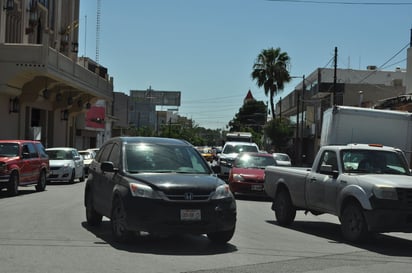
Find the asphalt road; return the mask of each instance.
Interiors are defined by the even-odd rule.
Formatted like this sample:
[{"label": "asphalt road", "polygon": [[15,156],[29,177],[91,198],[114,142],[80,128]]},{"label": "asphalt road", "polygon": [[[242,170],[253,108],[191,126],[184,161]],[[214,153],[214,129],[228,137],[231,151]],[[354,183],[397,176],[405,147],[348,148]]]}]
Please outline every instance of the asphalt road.
[{"label": "asphalt road", "polygon": [[394,233],[380,235],[365,243],[358,245],[351,245],[342,241],[336,217],[326,215],[316,216],[299,212],[292,228],[283,228],[276,225],[269,201],[243,198],[238,200],[238,216],[237,229],[234,237],[227,245],[218,247],[210,243],[205,236],[181,236],[165,238],[154,238],[146,235],[129,244],[118,244],[112,241],[110,233],[109,223],[106,218],[101,227],[90,229],[85,222],[83,202],[84,183],[70,184],[56,184],[48,185],[45,192],[35,192],[34,187],[22,188],[19,197],[8,197],[4,191],[0,192],[0,273],[27,272],[49,272],[53,273],[64,272],[140,272],[190,272],[205,273],[218,272],[223,273],[234,272],[238,273],[249,272],[320,272],[325,273],[368,272],[378,273],[382,272],[410,273],[412,265],[412,234]]}]

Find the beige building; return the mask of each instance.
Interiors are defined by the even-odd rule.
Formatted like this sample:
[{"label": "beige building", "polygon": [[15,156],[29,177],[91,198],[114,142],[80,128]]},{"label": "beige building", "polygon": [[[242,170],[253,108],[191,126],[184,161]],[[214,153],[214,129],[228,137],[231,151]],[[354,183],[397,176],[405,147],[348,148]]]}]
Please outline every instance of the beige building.
[{"label": "beige building", "polygon": [[[0,112],[0,122],[3,126],[0,132],[0,139],[40,139],[46,147],[59,146],[72,146],[80,149],[98,146],[106,139],[110,137],[112,117],[111,110],[113,87],[113,79],[108,76],[107,69],[89,58],[78,58],[79,0],[0,0]],[[90,109],[106,112],[96,119],[86,120]]]}]

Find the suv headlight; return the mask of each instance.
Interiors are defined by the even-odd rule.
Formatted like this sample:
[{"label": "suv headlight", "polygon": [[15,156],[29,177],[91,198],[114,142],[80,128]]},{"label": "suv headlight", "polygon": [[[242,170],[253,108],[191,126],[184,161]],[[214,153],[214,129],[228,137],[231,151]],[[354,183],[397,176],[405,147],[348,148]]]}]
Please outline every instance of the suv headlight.
[{"label": "suv headlight", "polygon": [[377,197],[375,198],[381,199],[398,200],[396,189],[392,187],[387,187],[377,186],[373,188],[373,194]]},{"label": "suv headlight", "polygon": [[149,198],[156,199],[160,199],[160,195],[154,190],[149,186],[144,184],[138,183],[130,183],[129,186],[132,196],[135,197]]},{"label": "suv headlight", "polygon": [[211,197],[211,199],[218,199],[231,198],[229,197],[233,198],[233,196],[230,190],[228,185],[226,183],[225,185],[221,185],[217,187],[215,191]]}]

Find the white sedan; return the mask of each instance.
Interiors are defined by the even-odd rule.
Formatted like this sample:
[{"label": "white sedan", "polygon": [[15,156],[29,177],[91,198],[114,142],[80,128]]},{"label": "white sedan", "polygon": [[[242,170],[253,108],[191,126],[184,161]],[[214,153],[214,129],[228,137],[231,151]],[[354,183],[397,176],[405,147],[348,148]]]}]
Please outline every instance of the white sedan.
[{"label": "white sedan", "polygon": [[50,165],[50,173],[47,179],[49,181],[66,181],[72,183],[77,179],[81,182],[85,180],[84,162],[82,156],[79,154],[77,149],[69,147],[59,147],[55,148],[47,148],[46,151],[49,157]]}]

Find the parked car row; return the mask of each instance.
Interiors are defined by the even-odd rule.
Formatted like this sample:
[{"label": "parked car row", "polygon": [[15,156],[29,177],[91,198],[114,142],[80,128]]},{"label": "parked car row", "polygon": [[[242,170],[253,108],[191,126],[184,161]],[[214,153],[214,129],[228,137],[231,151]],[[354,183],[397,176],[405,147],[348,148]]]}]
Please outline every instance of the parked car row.
[{"label": "parked car row", "polygon": [[84,181],[87,174],[87,169],[91,159],[95,157],[95,151],[91,149],[88,155],[83,157],[76,148],[64,147],[45,148],[40,141],[28,140],[0,140],[0,190],[6,189],[10,196],[18,195],[19,191],[19,187],[34,185],[37,191],[44,191],[48,182],[56,181],[60,181],[73,183],[77,179],[80,181]]}]

